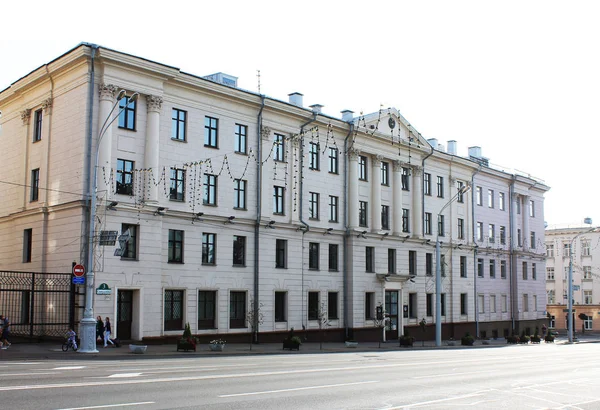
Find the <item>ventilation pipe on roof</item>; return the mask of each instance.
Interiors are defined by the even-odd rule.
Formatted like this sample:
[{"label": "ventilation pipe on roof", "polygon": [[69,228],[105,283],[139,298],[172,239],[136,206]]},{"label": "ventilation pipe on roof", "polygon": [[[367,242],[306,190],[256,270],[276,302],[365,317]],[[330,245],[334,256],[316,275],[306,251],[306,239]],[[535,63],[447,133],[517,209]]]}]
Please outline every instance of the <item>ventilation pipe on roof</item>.
[{"label": "ventilation pipe on roof", "polygon": [[457,155],[457,143],[455,140],[451,140],[447,142],[447,150],[448,154],[455,155]]},{"label": "ventilation pipe on roof", "polygon": [[342,112],[341,110],[342,116],[342,121],[347,122],[352,122],[353,120],[353,114],[354,112],[350,110],[343,110]]},{"label": "ventilation pipe on roof", "polygon": [[322,111],[322,109],[324,106],[320,104],[312,104],[314,105],[310,105],[311,110],[312,108],[313,113],[320,114]]},{"label": "ventilation pipe on roof", "polygon": [[293,92],[295,93],[288,94],[289,99],[289,103],[295,105],[299,107],[303,107],[303,94],[302,94],[298,92]]},{"label": "ventilation pipe on roof", "polygon": [[431,138],[427,140],[430,145],[431,145],[433,149],[438,149],[438,140],[435,138]]}]

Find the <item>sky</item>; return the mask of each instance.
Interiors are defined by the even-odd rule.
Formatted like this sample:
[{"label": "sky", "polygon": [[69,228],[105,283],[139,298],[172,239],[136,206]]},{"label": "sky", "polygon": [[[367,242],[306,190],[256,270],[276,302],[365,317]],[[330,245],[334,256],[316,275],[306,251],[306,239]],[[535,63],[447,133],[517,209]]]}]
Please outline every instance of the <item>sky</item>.
[{"label": "sky", "polygon": [[600,227],[600,189],[594,188],[600,144],[597,120],[600,113],[600,2],[583,0],[425,1],[336,1],[181,1],[173,3],[105,0],[97,3],[65,0],[45,1],[33,0],[26,3],[11,1],[3,3],[0,36],[0,90],[84,41],[180,68],[184,72],[202,76],[221,71],[239,77],[238,87],[259,92],[286,102],[292,91],[304,94],[304,105],[323,104],[323,113],[341,118],[340,110],[350,109],[357,115],[376,112],[382,107],[395,107],[426,139],[437,138],[440,143],[457,140],[459,156],[467,156],[469,146],[479,146],[492,165],[510,172],[528,173],[551,187],[545,196],[545,220],[549,227],[581,226],[587,216]]}]

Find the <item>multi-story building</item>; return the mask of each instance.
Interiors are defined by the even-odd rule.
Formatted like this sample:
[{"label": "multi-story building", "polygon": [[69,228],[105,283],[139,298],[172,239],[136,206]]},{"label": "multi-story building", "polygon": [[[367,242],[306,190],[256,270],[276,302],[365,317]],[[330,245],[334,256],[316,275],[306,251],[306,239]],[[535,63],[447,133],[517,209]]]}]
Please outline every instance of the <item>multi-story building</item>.
[{"label": "multi-story building", "polygon": [[[123,339],[178,337],[187,321],[197,335],[227,334],[228,341],[249,334],[253,327],[262,340],[280,340],[281,331],[306,329],[307,335],[325,325],[328,337],[377,338],[381,333],[375,309],[380,305],[387,314],[386,337],[394,338],[424,318],[429,326],[435,322],[436,240],[440,240],[442,337],[462,337],[466,331],[485,337],[501,336],[540,324],[544,317],[544,249],[543,196],[549,187],[531,176],[507,173],[490,166],[478,147],[471,148],[469,158],[457,156],[456,141],[449,141],[447,150],[433,139],[425,140],[394,107],[356,118],[350,110],[338,118],[323,114],[319,104],[304,107],[302,94],[292,93],[286,102],[237,88],[237,78],[222,73],[200,78],[170,66],[85,43],[28,74],[0,93],[2,160],[0,183],[0,268],[6,271],[65,272],[77,261],[94,273],[94,282],[78,288],[93,293],[94,313],[115,318],[117,333]],[[27,327],[30,320],[26,293],[8,303],[0,288],[0,308],[12,315],[13,333]],[[89,230],[93,231],[93,259],[88,251]],[[80,319],[84,300],[80,295],[75,315]],[[89,217],[94,195],[97,199],[93,221]],[[117,234],[123,243],[112,245]],[[433,325],[424,337],[433,337]]]},{"label": "multi-story building", "polygon": [[546,272],[547,310],[551,328],[556,328],[560,331],[568,328],[566,308],[568,310],[568,282],[569,266],[572,261],[573,297],[573,327],[575,331],[588,331],[600,329],[600,264],[600,250],[598,245],[600,240],[600,233],[590,227],[579,227],[547,229],[545,241],[546,251]]}]

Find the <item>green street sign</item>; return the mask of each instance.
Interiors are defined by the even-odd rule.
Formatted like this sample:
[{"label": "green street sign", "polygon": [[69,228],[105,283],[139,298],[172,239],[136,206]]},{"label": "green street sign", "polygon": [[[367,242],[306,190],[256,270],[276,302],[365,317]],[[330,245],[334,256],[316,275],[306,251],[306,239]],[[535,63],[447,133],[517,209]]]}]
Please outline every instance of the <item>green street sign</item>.
[{"label": "green street sign", "polygon": [[102,283],[96,290],[96,294],[99,295],[109,295],[112,293],[112,289],[105,283]]}]

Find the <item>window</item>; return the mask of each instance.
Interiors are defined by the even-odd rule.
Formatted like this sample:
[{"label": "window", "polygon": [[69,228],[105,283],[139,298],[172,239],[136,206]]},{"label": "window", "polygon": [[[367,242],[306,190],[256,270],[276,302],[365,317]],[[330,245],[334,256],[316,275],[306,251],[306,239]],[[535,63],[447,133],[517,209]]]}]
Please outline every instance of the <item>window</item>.
[{"label": "window", "polygon": [[462,218],[458,218],[457,221],[457,238],[460,239],[464,239],[464,219]]},{"label": "window", "polygon": [[444,215],[438,215],[438,236],[445,236],[444,227]]},{"label": "window", "polygon": [[590,256],[590,249],[591,249],[589,240],[582,240],[581,242],[582,252],[582,256]]},{"label": "window", "polygon": [[476,189],[476,203],[478,206],[482,206],[482,188],[479,186],[477,186]]},{"label": "window", "polygon": [[547,293],[547,304],[554,304],[555,302],[555,291],[553,290],[548,290]]},{"label": "window", "polygon": [[478,296],[478,312],[481,313],[485,313],[485,305],[484,307],[485,300],[484,295],[480,294]]},{"label": "window", "polygon": [[131,224],[122,224],[121,231],[122,235],[129,231],[129,238],[126,243],[122,251],[121,259],[128,259],[137,260],[137,243],[138,245],[137,236],[139,226]]},{"label": "window", "polygon": [[319,314],[320,310],[319,305],[319,292],[309,292],[308,295],[308,320],[318,320],[319,318]]},{"label": "window", "polygon": [[381,185],[388,186],[389,186],[389,163],[385,162],[381,162]]},{"label": "window", "polygon": [[218,120],[219,119],[207,116],[205,118],[205,132],[204,145],[205,147],[218,148]]},{"label": "window", "polygon": [[522,301],[523,307],[522,305],[523,311],[524,312],[529,312],[528,294],[523,294],[522,297]]},{"label": "window", "polygon": [[537,272],[536,263],[532,263],[532,280],[536,280],[537,278]]},{"label": "window", "polygon": [[331,147],[329,149],[329,170],[328,168],[329,173],[338,174],[339,172],[339,151],[337,148]]},{"label": "window", "polygon": [[441,316],[446,316],[446,295],[445,293],[441,293],[440,296],[441,312]]},{"label": "window", "polygon": [[505,260],[501,260],[500,263],[501,278],[504,279],[506,279],[507,271],[507,267],[506,262]]},{"label": "window", "polygon": [[277,291],[275,294],[275,322],[286,322],[286,314],[287,296],[287,292]]},{"label": "window", "polygon": [[429,212],[425,212],[424,229],[425,232],[424,233],[428,235],[431,235],[432,229],[432,214]]},{"label": "window", "polygon": [[501,192],[499,194],[499,209],[503,211],[505,211],[505,194]]},{"label": "window", "polygon": [[426,296],[426,316],[430,317],[433,316],[433,296],[435,296],[431,293],[427,293]]},{"label": "window", "polygon": [[409,251],[409,275],[412,276],[416,276],[417,268],[417,262],[416,258],[417,256],[416,251]]},{"label": "window", "polygon": [[316,243],[312,242],[310,243],[309,244],[309,269],[315,270],[319,270],[319,243]]},{"label": "window", "polygon": [[245,258],[246,254],[246,236],[241,236],[233,235],[233,266],[245,266],[246,262]]},{"label": "window", "polygon": [[338,293],[336,292],[329,292],[328,295],[328,319],[330,320],[334,320],[338,319]]},{"label": "window", "polygon": [[488,207],[490,208],[494,208],[494,191],[490,189],[488,189]]},{"label": "window", "polygon": [[506,313],[507,311],[508,304],[507,303],[507,295],[501,295],[501,308],[503,313]]},{"label": "window", "polygon": [[186,118],[187,112],[179,109],[173,108],[172,111],[172,129],[171,138],[175,140],[182,141],[186,141]]},{"label": "window", "polygon": [[371,292],[367,292],[366,294],[365,292],[365,320],[373,320],[374,318],[375,302],[375,293]]},{"label": "window", "polygon": [[[547,280],[554,280],[555,278],[555,274],[554,267],[547,267],[546,270],[547,276]],[[584,276],[585,274],[585,266],[584,268]],[[584,277],[585,279],[585,276]]]},{"label": "window", "polygon": [[131,97],[125,96],[119,101],[119,107],[120,111],[118,121],[118,127],[123,128],[129,130],[135,130],[136,126],[136,109],[137,105],[136,100],[130,100]]},{"label": "window", "polygon": [[591,280],[592,278],[591,266],[583,266],[583,279],[586,280]]},{"label": "window", "polygon": [[234,149],[236,153],[245,154],[247,153],[247,126],[235,123],[235,134]]},{"label": "window", "polygon": [[460,256],[460,275],[461,277],[466,278],[467,276],[467,257],[465,256]]},{"label": "window", "polygon": [[530,200],[529,203],[529,216],[533,218],[534,216],[535,218],[535,202],[532,200]]},{"label": "window", "polygon": [[410,188],[409,182],[410,172],[409,168],[403,167],[402,168],[402,177],[401,175],[402,190],[409,191],[409,186]]},{"label": "window", "polygon": [[489,243],[494,243],[495,241],[495,225],[493,224],[489,224],[488,229],[488,237]]},{"label": "window", "polygon": [[169,199],[179,201],[184,201],[185,177],[185,170],[181,169],[171,168],[170,173],[171,171],[170,182],[170,192]]},{"label": "window", "polygon": [[367,173],[367,157],[365,156],[359,156],[359,163],[358,161],[359,169],[359,180],[367,181],[368,174]]},{"label": "window", "polygon": [[234,179],[234,209],[246,209],[246,193],[247,181],[239,179]]},{"label": "window", "polygon": [[134,162],[129,160],[117,159],[116,182],[116,193],[120,194],[133,196],[133,182]]},{"label": "window", "polygon": [[164,295],[164,330],[167,331],[182,330],[183,328],[184,295],[184,290],[170,290],[166,289]]},{"label": "window", "polygon": [[500,243],[504,245],[505,243],[506,245],[506,227],[504,226],[500,226]]},{"label": "window", "polygon": [[319,220],[319,193],[311,192],[309,194],[309,219]]},{"label": "window", "polygon": [[375,248],[373,247],[366,247],[365,250],[365,271],[369,273],[373,273],[374,271],[374,254]]},{"label": "window", "polygon": [[563,242],[563,256],[566,258],[571,256],[571,245],[569,242],[565,242],[564,244]]},{"label": "window", "polygon": [[216,234],[210,233],[203,233],[202,238],[202,265],[215,265],[216,261]]},{"label": "window", "polygon": [[533,311],[536,312],[537,312],[537,295],[533,295]]},{"label": "window", "polygon": [[593,330],[593,316],[587,315],[585,315],[585,317],[583,321],[584,329],[587,330]]},{"label": "window", "polygon": [[209,205],[216,206],[217,202],[217,176],[210,174],[204,174],[204,190],[203,205]]},{"label": "window", "polygon": [[34,116],[34,125],[33,142],[41,141],[42,137],[42,125],[43,111],[44,110],[40,109],[35,111]]},{"label": "window", "polygon": [[431,195],[431,174],[427,173],[424,173],[423,186],[425,196],[426,195]]},{"label": "window", "polygon": [[395,274],[396,272],[396,251],[397,250],[389,248],[391,249],[388,249],[388,273],[391,274]]},{"label": "window", "polygon": [[280,186],[274,186],[273,205],[273,213],[276,214],[283,215],[284,213],[284,187]]},{"label": "window", "polygon": [[287,268],[287,240],[277,239],[276,241],[276,245],[275,266],[277,268]]},{"label": "window", "polygon": [[533,231],[531,231],[530,234],[530,248],[535,249],[536,247],[536,233]]},{"label": "window", "polygon": [[359,226],[362,227],[368,227],[367,223],[368,213],[367,214],[368,208],[368,203],[365,201],[359,201]]},{"label": "window", "polygon": [[23,257],[22,262],[25,263],[30,263],[32,259],[32,229],[30,228],[24,230],[23,241]]},{"label": "window", "polygon": [[443,183],[444,181],[442,176],[437,176],[437,197],[442,198],[444,197],[444,187]]},{"label": "window", "polygon": [[273,160],[277,161],[281,161],[280,162],[285,160],[285,139],[284,135],[279,134],[275,134],[274,136],[273,151]]},{"label": "window", "polygon": [[464,187],[464,183],[461,181],[457,181],[457,202],[462,203],[464,203],[464,193],[463,191]]},{"label": "window", "polygon": [[495,271],[496,263],[494,259],[491,259],[489,262],[489,274],[490,278],[495,278]]},{"label": "window", "polygon": [[246,328],[246,293],[239,291],[230,291],[230,328]]},{"label": "window", "polygon": [[426,253],[426,276],[432,276],[433,274],[433,254],[431,253]]},{"label": "window", "polygon": [[496,313],[496,295],[490,295],[490,312],[492,313]]},{"label": "window", "polygon": [[381,226],[383,230],[388,230],[390,229],[389,220],[389,206],[387,205],[382,205],[381,208]]},{"label": "window", "polygon": [[309,145],[309,169],[314,170],[319,170],[320,168],[319,150],[319,144],[315,142],[310,142]]},{"label": "window", "polygon": [[216,329],[216,303],[217,297],[216,291],[204,291],[200,290],[198,294],[198,329]]},{"label": "window", "polygon": [[336,244],[329,244],[329,265],[328,267],[329,271],[338,271],[338,262],[339,258],[338,245]]},{"label": "window", "polygon": [[184,231],[180,230],[169,230],[168,245],[168,263],[183,263],[183,251]]},{"label": "window", "polygon": [[484,260],[480,258],[477,261],[477,269],[479,279],[484,277],[484,270],[483,268],[484,264]]},{"label": "window", "polygon": [[37,201],[39,197],[39,185],[40,169],[38,168],[31,171],[31,178],[30,197],[30,201],[33,202]]},{"label": "window", "polygon": [[406,233],[410,232],[409,225],[409,210],[404,208],[402,210],[402,232]]},{"label": "window", "polygon": [[415,293],[409,293],[409,318],[415,319],[418,317],[417,304],[417,294]]},{"label": "window", "polygon": [[592,290],[584,290],[584,304],[592,304]]},{"label": "window", "polygon": [[481,222],[477,222],[477,232],[476,237],[479,242],[483,241],[483,223]]},{"label": "window", "polygon": [[522,262],[522,278],[523,280],[527,280],[528,279],[527,268],[527,262]]},{"label": "window", "polygon": [[463,315],[467,315],[468,313],[467,297],[467,293],[461,293],[460,296],[460,314]]},{"label": "window", "polygon": [[329,196],[329,222],[338,222],[339,214],[339,198],[336,196]]}]

